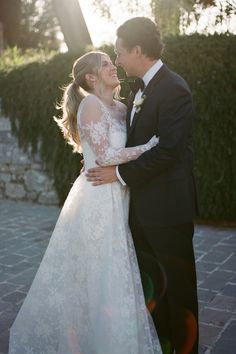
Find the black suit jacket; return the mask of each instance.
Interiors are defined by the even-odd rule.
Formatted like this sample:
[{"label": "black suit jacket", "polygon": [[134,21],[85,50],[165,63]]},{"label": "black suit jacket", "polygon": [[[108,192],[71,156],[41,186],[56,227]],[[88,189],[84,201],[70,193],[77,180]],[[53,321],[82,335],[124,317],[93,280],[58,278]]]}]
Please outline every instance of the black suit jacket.
[{"label": "black suit jacket", "polygon": [[196,197],[193,170],[193,152],[192,141],[193,107],[191,94],[188,86],[184,79],[163,65],[146,87],[145,92],[146,98],[140,112],[134,115],[132,126],[130,128],[130,115],[132,108],[133,94],[128,107],[127,128],[128,134],[127,147],[144,144],[154,135],[159,136],[159,144],[150,150],[142,154],[138,159],[119,166],[119,172],[122,178],[130,188],[132,205],[141,223],[150,226],[165,226],[185,223],[193,220],[196,210]]}]

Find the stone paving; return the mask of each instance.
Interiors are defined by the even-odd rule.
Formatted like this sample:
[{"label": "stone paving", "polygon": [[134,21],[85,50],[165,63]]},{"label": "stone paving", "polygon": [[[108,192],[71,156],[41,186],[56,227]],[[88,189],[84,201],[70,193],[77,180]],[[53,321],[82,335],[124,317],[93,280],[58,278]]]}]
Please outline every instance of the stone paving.
[{"label": "stone paving", "polygon": [[[0,200],[0,354],[6,354],[8,350],[9,329],[15,318],[22,304],[40,263],[48,243],[52,231],[60,211],[58,207],[37,205],[29,202],[17,202],[6,200]],[[199,354],[236,354],[236,256],[235,252],[236,246],[236,228],[216,227],[197,224],[194,241],[198,276],[198,288],[200,311],[200,349]]]}]

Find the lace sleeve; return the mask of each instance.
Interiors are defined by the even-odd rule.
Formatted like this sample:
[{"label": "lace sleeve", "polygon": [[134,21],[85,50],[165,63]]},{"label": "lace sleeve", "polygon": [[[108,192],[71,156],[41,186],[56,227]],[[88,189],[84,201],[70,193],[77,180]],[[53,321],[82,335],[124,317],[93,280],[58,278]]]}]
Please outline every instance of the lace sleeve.
[{"label": "lace sleeve", "polygon": [[109,131],[109,120],[105,111],[98,99],[93,95],[88,95],[82,102],[82,106],[78,113],[78,122],[80,133],[82,133],[85,138],[90,145],[97,158],[98,163],[103,166],[112,165],[116,165],[128,162],[136,159],[144,152],[148,150],[157,144],[158,139],[154,137],[146,144],[134,147],[124,148],[116,148],[112,147],[109,143],[108,135]]}]

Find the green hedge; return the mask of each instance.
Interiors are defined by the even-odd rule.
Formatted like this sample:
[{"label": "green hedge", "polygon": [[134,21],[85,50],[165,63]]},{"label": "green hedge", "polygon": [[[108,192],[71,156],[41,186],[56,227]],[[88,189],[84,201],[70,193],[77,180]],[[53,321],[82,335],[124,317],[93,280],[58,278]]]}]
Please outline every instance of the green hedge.
[{"label": "green hedge", "polygon": [[[236,37],[223,35],[205,36],[195,35],[169,38],[165,40],[166,47],[163,58],[167,65],[185,78],[189,84],[193,93],[196,113],[194,141],[195,149],[196,172],[200,207],[202,219],[236,221],[236,185],[235,181],[236,169],[235,153],[236,149],[235,121],[236,103],[235,97],[236,65],[235,59],[236,49]],[[0,94],[3,112],[11,118],[14,133],[18,136],[20,146],[27,150],[31,145],[33,153],[39,149],[42,159],[49,174],[54,178],[60,201],[62,204],[81,167],[80,156],[71,153],[71,148],[66,145],[52,117],[59,114],[55,108],[55,103],[60,100],[62,92],[59,88],[71,81],[69,75],[75,56],[68,54],[59,54],[48,60],[34,62],[27,65],[21,65],[10,71],[4,70],[0,71]],[[113,48],[107,46],[102,48],[114,57]],[[127,95],[127,87],[123,87],[123,95]],[[124,75],[120,71],[120,76]],[[76,57],[82,54],[78,53]]]},{"label": "green hedge", "polygon": [[207,219],[236,221],[236,136],[235,132],[236,124],[236,94],[235,90],[236,84],[236,36],[217,35],[208,37],[195,35],[195,36],[174,38],[168,41],[165,58],[169,66],[175,70],[185,78],[189,84],[193,93],[193,97],[195,104],[196,115],[194,141],[195,152],[196,170],[201,218]]},{"label": "green hedge", "polygon": [[11,118],[13,131],[17,136],[19,140],[19,144],[25,151],[30,147],[33,153],[39,150],[46,170],[54,179],[60,202],[62,204],[68,191],[79,172],[81,167],[80,163],[81,157],[77,154],[72,154],[71,149],[65,142],[54,121],[52,116],[60,114],[56,109],[56,102],[60,100],[62,93],[61,87],[70,81],[68,74],[71,69],[74,60],[74,56],[60,54],[47,61],[37,61],[26,65],[22,65],[8,72],[1,72],[0,77],[0,92],[2,111]]}]

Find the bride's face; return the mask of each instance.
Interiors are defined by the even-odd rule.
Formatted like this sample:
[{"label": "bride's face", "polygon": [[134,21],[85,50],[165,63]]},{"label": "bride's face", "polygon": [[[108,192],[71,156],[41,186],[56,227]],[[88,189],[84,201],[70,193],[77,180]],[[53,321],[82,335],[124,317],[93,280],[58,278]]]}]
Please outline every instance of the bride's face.
[{"label": "bride's face", "polygon": [[101,62],[101,69],[100,69],[98,74],[100,79],[104,86],[109,87],[113,89],[117,87],[120,83],[120,82],[117,76],[117,70],[113,63],[112,62],[109,56],[105,55],[102,55]]}]

